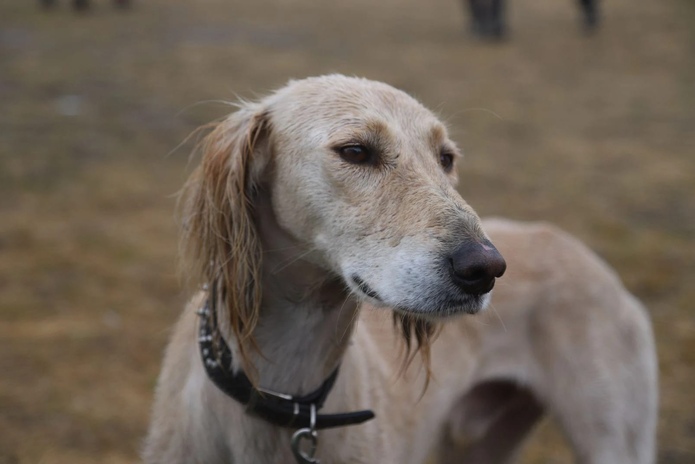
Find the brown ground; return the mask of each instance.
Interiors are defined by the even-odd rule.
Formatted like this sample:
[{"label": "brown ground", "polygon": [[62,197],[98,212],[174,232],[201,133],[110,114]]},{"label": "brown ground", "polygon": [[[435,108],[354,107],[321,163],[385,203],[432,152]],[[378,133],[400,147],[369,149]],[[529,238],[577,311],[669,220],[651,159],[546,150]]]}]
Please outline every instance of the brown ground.
[{"label": "brown ground", "polygon": [[[64,2],[55,12],[42,12],[29,0],[0,4],[0,463],[123,463],[135,461],[145,428],[162,349],[183,300],[176,274],[176,244],[172,195],[186,178],[188,145],[175,150],[191,129],[229,110],[213,100],[255,96],[281,85],[289,78],[337,71],[384,80],[411,93],[444,115],[468,157],[462,169],[462,194],[483,214],[553,221],[581,237],[618,269],[628,286],[651,308],[659,347],[662,392],[659,456],[662,463],[695,463],[695,220],[695,4],[690,0],[605,0],[605,26],[596,37],[584,37],[580,32],[573,1],[521,0],[511,2],[512,41],[499,46],[477,43],[464,33],[464,16],[457,0],[352,0],[325,2],[306,0],[153,0],[138,2],[132,12],[119,12],[102,0],[89,15],[75,16]],[[532,441],[525,463],[567,463],[569,455],[550,421]]]}]

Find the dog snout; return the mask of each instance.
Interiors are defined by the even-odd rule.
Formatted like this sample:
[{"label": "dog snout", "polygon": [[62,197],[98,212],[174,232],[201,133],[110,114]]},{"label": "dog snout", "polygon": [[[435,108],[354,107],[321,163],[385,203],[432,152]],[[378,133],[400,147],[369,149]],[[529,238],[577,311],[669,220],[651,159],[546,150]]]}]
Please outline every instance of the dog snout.
[{"label": "dog snout", "polygon": [[479,295],[487,293],[494,287],[495,279],[501,277],[506,269],[506,262],[496,248],[487,240],[482,242],[469,240],[462,243],[452,254],[449,261],[452,279],[457,286],[468,294]]}]

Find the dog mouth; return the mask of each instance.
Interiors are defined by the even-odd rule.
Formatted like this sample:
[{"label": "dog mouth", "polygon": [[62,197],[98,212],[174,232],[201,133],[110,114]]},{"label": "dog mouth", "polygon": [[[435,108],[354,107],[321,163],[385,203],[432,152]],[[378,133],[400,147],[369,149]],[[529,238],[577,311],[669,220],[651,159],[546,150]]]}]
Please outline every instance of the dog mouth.
[{"label": "dog mouth", "polygon": [[487,293],[472,295],[468,295],[467,298],[454,300],[454,304],[448,308],[448,312],[452,315],[463,313],[470,314],[475,314],[485,309],[490,302],[492,289],[490,289]]},{"label": "dog mouth", "polygon": [[438,298],[433,301],[426,301],[416,307],[399,305],[394,307],[395,311],[429,320],[439,320],[466,314],[472,315],[478,313],[486,308],[490,299],[490,293],[476,295],[469,295],[465,297]]},{"label": "dog mouth", "polygon": [[396,311],[405,314],[426,318],[438,319],[450,317],[462,314],[476,314],[486,307],[490,299],[490,292],[479,294],[452,294],[445,290],[433,297],[424,297],[422,301],[405,304],[393,304],[384,300],[380,294],[370,286],[363,278],[356,274],[352,274],[350,278],[354,290],[356,286],[357,293],[380,306],[390,306]]},{"label": "dog mouth", "polygon": [[356,285],[360,292],[369,297],[383,304],[383,300],[378,293],[374,290],[361,278],[357,274],[353,274],[351,277],[352,282]]}]

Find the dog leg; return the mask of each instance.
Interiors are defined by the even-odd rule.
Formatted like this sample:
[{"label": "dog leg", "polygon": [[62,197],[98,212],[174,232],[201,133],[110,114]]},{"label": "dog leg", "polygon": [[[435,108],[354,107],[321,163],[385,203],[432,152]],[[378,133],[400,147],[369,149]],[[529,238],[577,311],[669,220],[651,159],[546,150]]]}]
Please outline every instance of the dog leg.
[{"label": "dog leg", "polygon": [[[641,305],[622,289],[617,295],[618,304],[610,308],[578,308],[588,314],[595,310],[609,315],[588,331],[577,330],[578,320],[567,319],[565,323],[574,323],[573,334],[555,324],[547,336],[556,339],[543,341],[545,347],[551,346],[555,349],[543,354],[536,350],[547,378],[543,388],[549,388],[542,395],[550,413],[558,420],[580,463],[585,464],[648,464],[654,462],[657,407],[657,371],[653,340],[647,317]],[[564,336],[565,340],[559,341],[558,336]]]}]

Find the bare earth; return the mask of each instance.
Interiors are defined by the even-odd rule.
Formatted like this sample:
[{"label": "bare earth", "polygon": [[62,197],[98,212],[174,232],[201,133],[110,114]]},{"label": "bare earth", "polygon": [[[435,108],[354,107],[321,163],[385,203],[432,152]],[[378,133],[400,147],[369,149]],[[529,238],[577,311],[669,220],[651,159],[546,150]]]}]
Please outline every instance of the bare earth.
[{"label": "bare earth", "polygon": [[[463,10],[457,0],[358,0],[317,2],[310,0],[147,0],[125,13],[99,0],[90,14],[74,15],[64,0],[54,12],[44,12],[29,0],[0,3],[0,464],[123,463],[135,462],[145,429],[162,350],[184,299],[177,275],[174,195],[189,170],[190,143],[177,147],[194,128],[231,110],[221,102],[265,93],[290,79],[336,71],[385,81],[414,94],[446,119],[467,156],[462,168],[462,194],[482,214],[554,222],[582,238],[618,269],[628,287],[649,305],[659,347],[662,395],[659,435],[659,463],[695,463],[695,43],[695,3],[690,0],[604,0],[604,27],[592,38],[581,34],[575,1],[515,0],[510,4],[511,41],[496,46],[479,43],[466,34]],[[549,419],[532,438],[523,460],[527,463],[571,463],[561,436]]]}]

